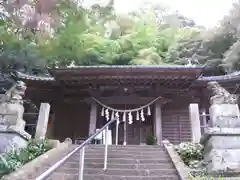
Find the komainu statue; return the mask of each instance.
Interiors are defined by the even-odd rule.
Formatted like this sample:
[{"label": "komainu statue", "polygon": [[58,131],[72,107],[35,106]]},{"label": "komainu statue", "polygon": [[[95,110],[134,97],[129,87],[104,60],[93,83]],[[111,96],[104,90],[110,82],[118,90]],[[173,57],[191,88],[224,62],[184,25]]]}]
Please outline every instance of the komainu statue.
[{"label": "komainu statue", "polygon": [[25,127],[25,121],[23,121],[23,112],[24,114],[23,100],[22,96],[24,96],[26,89],[25,83],[21,81],[17,81],[13,86],[13,87],[8,90],[2,97],[0,100],[0,125],[13,126],[15,126],[21,129]]},{"label": "komainu statue", "polygon": [[213,104],[237,104],[238,102],[238,96],[234,94],[229,93],[228,91],[221,86],[218,82],[214,81],[208,83],[208,89],[212,90],[213,94],[213,95],[210,99],[210,103]]}]

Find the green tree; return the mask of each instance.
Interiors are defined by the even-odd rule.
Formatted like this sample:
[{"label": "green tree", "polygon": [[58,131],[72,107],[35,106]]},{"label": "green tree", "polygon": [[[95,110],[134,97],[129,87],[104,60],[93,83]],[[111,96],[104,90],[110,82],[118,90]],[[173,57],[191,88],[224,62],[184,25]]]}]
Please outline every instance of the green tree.
[{"label": "green tree", "polygon": [[[78,65],[117,64],[121,65],[136,64],[152,64],[177,63],[168,59],[169,55],[169,50],[176,46],[178,42],[190,39],[201,32],[196,28],[192,28],[195,22],[188,23],[186,18],[176,13],[171,12],[165,13],[169,10],[159,4],[146,9],[142,9],[141,13],[137,12],[133,12],[128,14],[117,14],[113,7],[113,1],[110,1],[106,6],[102,6],[95,4],[88,8],[71,0],[61,0],[56,3],[52,1],[47,2],[43,1],[31,3],[31,7],[38,10],[47,15],[44,20],[46,21],[44,27],[34,26],[30,27],[21,25],[22,33],[19,33],[13,30],[18,24],[11,20],[11,27],[12,31],[8,32],[5,25],[5,32],[8,36],[2,36],[2,51],[1,58],[14,69],[20,69],[31,74],[37,71],[35,67],[42,67],[43,70],[45,66],[56,67],[65,67],[73,64]],[[34,22],[39,24],[38,20],[36,17]],[[159,15],[160,10],[165,12],[163,13]],[[30,13],[30,16],[38,16]],[[30,32],[23,29],[30,29]],[[178,20],[177,25],[174,23]],[[164,14],[167,14],[165,18]]]}]

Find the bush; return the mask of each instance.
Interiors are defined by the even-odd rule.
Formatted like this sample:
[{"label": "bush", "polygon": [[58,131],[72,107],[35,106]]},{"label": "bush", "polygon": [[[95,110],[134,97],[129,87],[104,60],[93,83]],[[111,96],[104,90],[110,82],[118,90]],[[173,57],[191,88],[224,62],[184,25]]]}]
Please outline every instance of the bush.
[{"label": "bush", "polygon": [[157,140],[156,136],[148,136],[146,139],[146,144],[149,145],[156,145],[157,144]]},{"label": "bush", "polygon": [[192,176],[190,175],[188,179],[191,180],[224,180],[223,177],[211,177],[206,175]]},{"label": "bush", "polygon": [[204,149],[202,145],[198,143],[186,142],[185,142],[175,147],[177,152],[180,156],[184,163],[188,166],[194,168],[199,165],[200,161],[204,160],[203,159],[203,151]]},{"label": "bush", "polygon": [[46,140],[31,140],[27,145],[27,147],[25,148],[14,150],[14,149],[10,152],[3,155],[0,155],[0,177],[9,173],[16,170],[32,160],[50,150],[51,148],[48,141]]}]

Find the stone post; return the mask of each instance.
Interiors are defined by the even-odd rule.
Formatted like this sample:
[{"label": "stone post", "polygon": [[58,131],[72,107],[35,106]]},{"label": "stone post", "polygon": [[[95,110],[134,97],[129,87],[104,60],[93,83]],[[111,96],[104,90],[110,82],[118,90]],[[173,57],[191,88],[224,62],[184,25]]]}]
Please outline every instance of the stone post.
[{"label": "stone post", "polygon": [[90,116],[89,127],[89,136],[95,133],[96,129],[97,113],[97,105],[95,101],[92,101],[91,104]]},{"label": "stone post", "polygon": [[201,142],[200,141],[201,135],[201,128],[200,119],[199,108],[198,104],[194,103],[195,104],[190,104],[189,107],[189,115],[191,126],[191,130],[192,142],[197,143]]},{"label": "stone post", "polygon": [[162,142],[162,117],[161,106],[160,101],[156,101],[155,103],[154,120],[154,135],[155,135],[157,139],[157,143],[159,146]]},{"label": "stone post", "polygon": [[38,139],[44,139],[46,135],[48,125],[50,109],[50,105],[47,103],[41,103],[38,119],[36,129],[35,138]]}]

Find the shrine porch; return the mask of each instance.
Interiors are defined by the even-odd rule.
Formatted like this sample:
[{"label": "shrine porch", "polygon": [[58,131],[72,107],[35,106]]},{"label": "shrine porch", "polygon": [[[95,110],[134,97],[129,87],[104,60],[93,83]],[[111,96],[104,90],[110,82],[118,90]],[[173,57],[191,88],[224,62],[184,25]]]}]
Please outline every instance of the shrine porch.
[{"label": "shrine porch", "polygon": [[[116,133],[117,126],[115,122],[110,128],[112,139],[112,144],[124,144],[125,141],[127,145],[128,144],[145,144],[147,137],[152,135],[156,136],[159,144],[161,144],[162,140],[167,139],[171,142],[175,144],[185,141],[191,141],[191,124],[189,118],[189,105],[188,103],[177,106],[171,106],[171,104],[165,105],[161,104],[161,101],[157,101],[151,107],[151,115],[147,115],[145,111],[145,120],[143,121],[140,119],[136,121],[136,114],[133,114],[133,123],[129,124],[126,118],[126,125],[120,117],[120,123],[118,127],[118,133]],[[54,116],[57,121],[53,121],[52,125],[52,138],[56,139],[63,140],[67,137],[71,137],[74,141],[77,140],[86,139],[90,135],[96,131],[96,129],[100,129],[106,122],[105,117],[101,116],[101,107],[95,101],[90,104],[83,102],[82,103],[72,104],[58,104],[55,108],[55,114]],[[139,107],[139,105],[113,105],[110,107],[114,107],[119,109]]]}]

